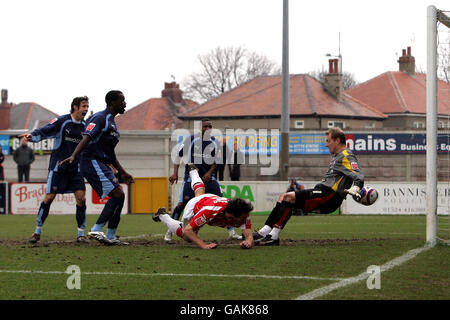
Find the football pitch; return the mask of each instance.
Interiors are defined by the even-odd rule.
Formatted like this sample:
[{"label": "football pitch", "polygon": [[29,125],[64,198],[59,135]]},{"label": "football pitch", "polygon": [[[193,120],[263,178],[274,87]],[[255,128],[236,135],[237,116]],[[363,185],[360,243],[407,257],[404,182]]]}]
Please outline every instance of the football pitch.
[{"label": "football pitch", "polygon": [[[329,216],[325,215],[293,216],[282,233],[280,246],[260,247],[245,250],[239,249],[239,241],[227,240],[227,229],[206,226],[198,233],[203,239],[218,241],[219,247],[213,250],[203,250],[175,238],[169,245],[162,240],[166,228],[160,223],[153,222],[150,215],[123,215],[118,231],[120,238],[130,242],[130,246],[104,246],[93,240],[88,244],[75,243],[76,224],[74,215],[60,216],[49,215],[39,244],[29,244],[28,240],[35,227],[36,215],[16,216],[0,214],[0,300],[111,300],[284,300],[307,299],[338,300],[450,300],[450,249],[448,244],[439,243],[433,249],[425,246],[425,216]],[[253,215],[252,220],[253,229],[261,228],[267,216]],[[439,217],[439,226],[448,229],[449,217]],[[78,269],[78,279],[66,272],[70,265]],[[87,229],[93,225],[97,216],[88,214]]]}]

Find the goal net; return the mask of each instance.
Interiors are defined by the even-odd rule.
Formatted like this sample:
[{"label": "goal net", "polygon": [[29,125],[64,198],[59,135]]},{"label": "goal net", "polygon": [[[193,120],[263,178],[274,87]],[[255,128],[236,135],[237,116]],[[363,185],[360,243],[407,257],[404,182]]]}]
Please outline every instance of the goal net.
[{"label": "goal net", "polygon": [[427,243],[434,246],[439,239],[449,244],[450,236],[450,140],[450,20],[449,16],[450,11],[440,10],[430,5],[427,9],[427,124],[426,183],[427,205],[427,218],[426,237]]}]

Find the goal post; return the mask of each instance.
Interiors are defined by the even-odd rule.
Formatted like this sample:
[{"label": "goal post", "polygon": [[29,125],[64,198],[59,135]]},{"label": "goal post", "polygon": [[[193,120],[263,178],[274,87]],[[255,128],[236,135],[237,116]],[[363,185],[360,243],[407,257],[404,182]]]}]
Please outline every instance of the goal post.
[{"label": "goal post", "polygon": [[437,140],[438,106],[437,104],[438,98],[438,91],[437,87],[438,81],[437,73],[438,69],[438,31],[437,26],[439,22],[450,29],[450,19],[443,11],[439,10],[434,6],[430,5],[427,9],[427,65],[426,96],[426,133],[427,137],[426,142],[426,204],[427,208],[426,217],[426,240],[429,245],[434,246],[437,240],[438,221],[437,210],[437,199],[438,194],[437,185],[437,174],[438,163]]}]

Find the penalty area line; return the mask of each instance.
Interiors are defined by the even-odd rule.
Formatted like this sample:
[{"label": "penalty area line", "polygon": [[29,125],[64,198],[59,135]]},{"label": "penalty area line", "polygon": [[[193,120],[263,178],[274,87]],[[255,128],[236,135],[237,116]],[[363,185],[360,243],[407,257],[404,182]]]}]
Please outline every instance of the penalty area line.
[{"label": "penalty area line", "polygon": [[[247,274],[237,275],[229,274],[231,275],[223,274],[187,274],[165,273],[130,273],[108,272],[80,272],[80,276],[85,275],[102,275],[109,276],[107,275],[122,276],[134,276],[155,277],[159,276],[166,277],[201,277],[224,278],[253,278],[274,279],[278,279],[282,280],[285,279],[308,280],[335,281],[345,280],[342,278],[327,278],[323,277],[303,276],[287,276],[265,275],[253,275]],[[33,274],[72,274],[62,271],[49,271],[27,270],[0,270],[0,273],[10,273]]]},{"label": "penalty area line", "polygon": [[[346,278],[334,283],[327,286],[322,287],[300,296],[294,299],[296,300],[312,300],[323,296],[333,291],[356,283],[366,279],[371,275],[367,272],[364,272],[354,277]],[[384,264],[380,267],[380,271],[383,272],[391,269],[395,267],[399,266],[408,261],[416,257],[419,253],[423,252],[432,248],[433,246],[426,244],[425,246],[410,250],[403,255],[393,259]]]}]

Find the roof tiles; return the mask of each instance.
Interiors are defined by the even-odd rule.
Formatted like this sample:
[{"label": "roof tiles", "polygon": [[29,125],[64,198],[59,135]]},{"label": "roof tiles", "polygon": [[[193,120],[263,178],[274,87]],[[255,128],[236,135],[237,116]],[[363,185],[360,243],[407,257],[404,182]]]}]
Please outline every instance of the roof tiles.
[{"label": "roof tiles", "polygon": [[[240,117],[263,116],[281,116],[282,92],[282,80],[281,76],[259,76],[229,91],[224,93],[218,97],[194,108],[181,115],[182,118],[208,117]],[[343,95],[342,101],[338,101],[335,96],[329,93],[318,80],[308,75],[290,75],[290,115],[320,115],[357,117],[382,118],[387,117],[382,113],[373,108],[350,97]]]}]

